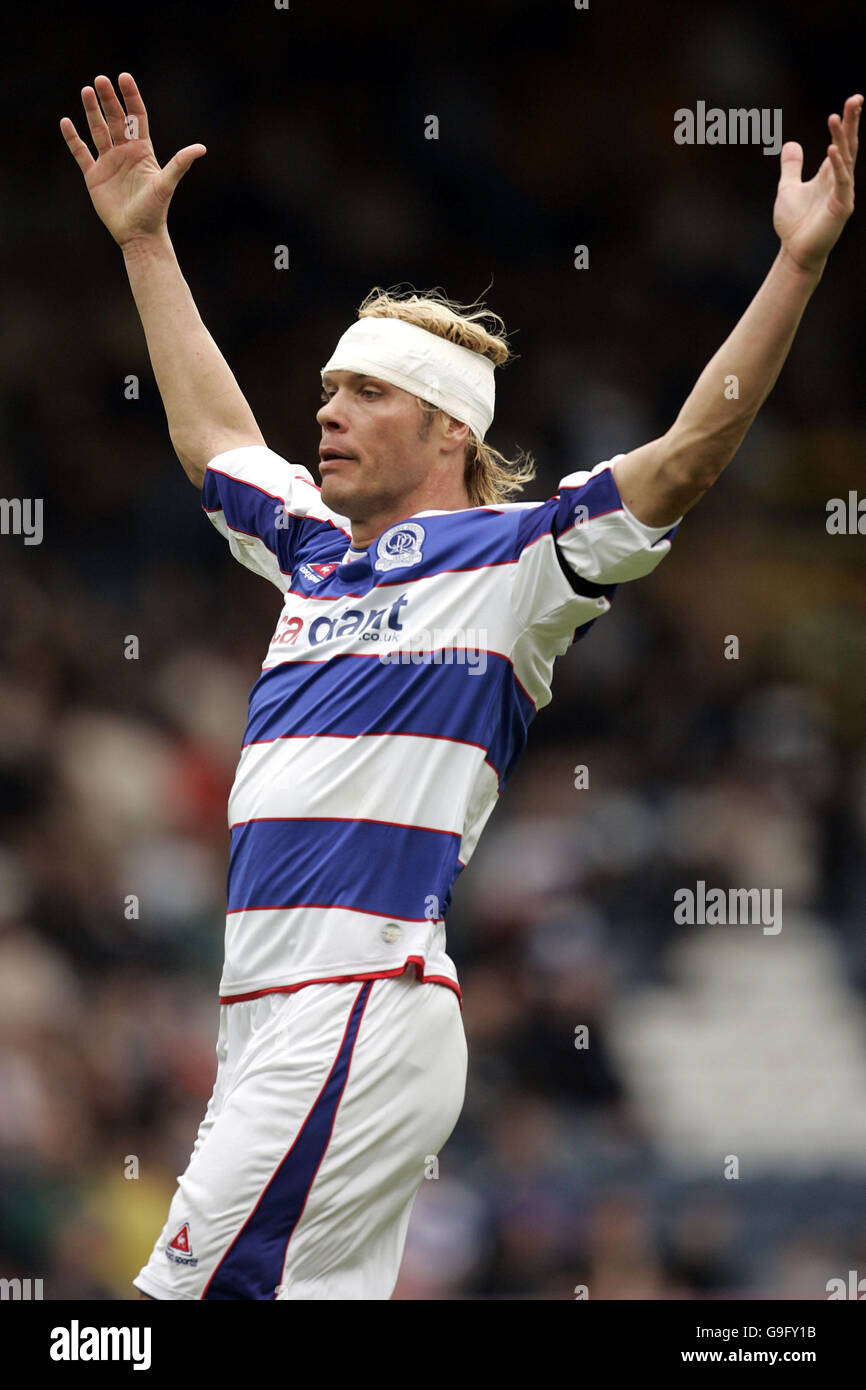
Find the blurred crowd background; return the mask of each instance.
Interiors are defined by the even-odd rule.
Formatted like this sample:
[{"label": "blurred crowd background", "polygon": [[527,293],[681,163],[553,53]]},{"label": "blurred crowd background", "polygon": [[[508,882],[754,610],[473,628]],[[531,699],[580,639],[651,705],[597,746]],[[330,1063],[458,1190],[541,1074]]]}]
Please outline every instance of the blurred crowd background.
[{"label": "blurred crowd background", "polygon": [[[661,434],[759,286],[777,251],[771,218],[779,161],[755,148],[675,145],[674,110],[696,104],[782,108],[784,137],[803,143],[809,177],[827,149],[826,117],[861,87],[866,19],[853,5],[666,6],[487,3],[417,7],[378,0],[361,7],[178,6],[75,16],[16,10],[1,89],[6,197],[0,207],[0,493],[45,500],[42,545],[0,535],[0,1276],[43,1277],[46,1298],[124,1299],[160,1228],[213,1085],[228,843],[225,810],[251,689],[279,612],[277,592],[233,562],[174,458],[120,254],[97,219],[57,127],[65,113],[84,131],[79,89],[101,72],[133,71],[147,105],[158,158],[199,139],[209,147],[176,194],[169,227],[192,293],[275,451],[315,466],[320,366],[374,284],[440,287],[459,301],[481,297],[504,318],[518,356],[500,375],[492,442],[507,454],[530,448],[539,463],[529,500],[550,496],[560,478]],[[471,1068],[464,1114],[416,1202],[396,1299],[571,1299],[582,1285],[593,1299],[826,1298],[827,1279],[866,1274],[865,591],[862,536],[827,534],[826,502],[866,486],[866,261],[859,210],[832,256],[778,384],[725,476],[683,523],[670,555],[652,576],[619,590],[611,612],[557,664],[552,699],[455,895],[447,937],[462,983]],[[676,925],[673,894],[697,884],[783,890],[784,927]],[[423,138],[428,115],[439,116],[439,140]],[[274,269],[276,246],[289,247],[289,269]]]}]

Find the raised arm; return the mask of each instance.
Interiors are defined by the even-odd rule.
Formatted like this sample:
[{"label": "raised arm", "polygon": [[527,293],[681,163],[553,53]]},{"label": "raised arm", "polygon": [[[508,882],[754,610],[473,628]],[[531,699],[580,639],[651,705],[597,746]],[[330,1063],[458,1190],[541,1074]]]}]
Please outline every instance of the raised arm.
[{"label": "raised arm", "polygon": [[82,173],[97,214],[122,250],[132,291],[143,326],[153,370],[164,406],[172,445],[189,479],[200,488],[209,459],[226,450],[265,442],[251,410],[223,356],[204,325],[181,272],[167,230],[167,212],[172,195],[185,172],[206,150],[200,143],[183,148],[161,170],[149,138],[147,113],[135,82],[129,73],[120,73],[117,83],[126,105],[125,112],[108,77],[97,76],[94,87],[82,88],[82,99],[97,157],[93,156],[67,116],[60,121],[61,132]]},{"label": "raised arm", "polygon": [[622,501],[638,519],[651,526],[673,524],[709,489],[734,455],[781,371],[805,308],[822,275],[828,255],[854,208],[854,169],[863,96],[857,93],[845,102],[844,119],[834,114],[827,120],[833,140],[817,173],[807,184],[801,181],[803,150],[795,141],[781,147],[781,174],[774,211],[774,226],[782,244],[772,268],[733,332],[705,368],[668,433],[628,453],[615,464],[614,473]]}]

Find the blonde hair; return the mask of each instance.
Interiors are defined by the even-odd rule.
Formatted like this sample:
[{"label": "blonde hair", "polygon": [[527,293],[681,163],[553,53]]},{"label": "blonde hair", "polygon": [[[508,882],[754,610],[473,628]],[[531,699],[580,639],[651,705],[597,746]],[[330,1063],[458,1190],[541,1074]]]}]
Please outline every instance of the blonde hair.
[{"label": "blonde hair", "polygon": [[[492,311],[479,304],[464,305],[448,300],[438,288],[419,294],[411,290],[403,292],[376,287],[366,297],[358,309],[358,317],[398,318],[489,358],[496,366],[505,364],[512,356],[502,319]],[[471,506],[495,505],[506,501],[535,477],[535,464],[532,455],[521,450],[512,461],[470,432],[466,445],[464,480]],[[423,414],[421,438],[428,439],[435,415],[443,413],[431,403],[417,398]]]}]

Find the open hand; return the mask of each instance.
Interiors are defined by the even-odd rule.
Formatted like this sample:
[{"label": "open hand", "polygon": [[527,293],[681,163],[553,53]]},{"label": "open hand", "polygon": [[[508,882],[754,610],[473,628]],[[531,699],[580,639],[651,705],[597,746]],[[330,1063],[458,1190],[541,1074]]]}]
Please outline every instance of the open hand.
[{"label": "open hand", "polygon": [[159,232],[166,222],[168,206],[179,181],[194,161],[207,152],[203,144],[195,144],[182,148],[161,170],[149,138],[147,112],[133,77],[128,73],[120,73],[117,83],[126,104],[125,112],[110,80],[104,76],[95,77],[95,87],[82,88],[82,101],[97,155],[95,160],[87,145],[79,136],[71,119],[63,116],[60,123],[61,131],[72,154],[82,172],[96,212],[120,246]]},{"label": "open hand", "polygon": [[794,261],[804,269],[820,272],[854,207],[854,168],[858,146],[858,125],[864,98],[860,93],[847,98],[842,119],[835,113],[827,119],[833,141],[818,171],[810,181],[803,183],[801,177],[804,154],[801,146],[795,142],[786,142],[780,151],[781,171],[773,217],[775,229],[784,248]]}]

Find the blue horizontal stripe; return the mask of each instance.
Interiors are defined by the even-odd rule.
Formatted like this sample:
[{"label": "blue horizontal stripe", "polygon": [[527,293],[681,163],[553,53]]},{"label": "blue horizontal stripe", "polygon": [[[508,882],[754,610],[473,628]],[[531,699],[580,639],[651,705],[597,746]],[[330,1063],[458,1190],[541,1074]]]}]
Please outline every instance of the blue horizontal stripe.
[{"label": "blue horizontal stripe", "polygon": [[[611,468],[603,471],[581,486],[562,488],[559,496],[530,507],[501,512],[478,507],[415,520],[424,532],[419,563],[377,571],[377,542],[373,542],[361,559],[341,564],[348,542],[346,535],[331,523],[313,518],[281,515],[285,525],[276,526],[283,499],[209,468],[205,475],[202,498],[206,511],[222,510],[230,528],[257,537],[276,555],[282,572],[292,575],[292,590],[322,600],[366,595],[375,585],[411,584],[436,575],[514,563],[525,547],[548,533],[558,535],[573,526],[575,506],[587,507],[589,519],[621,509],[622,503]],[[301,563],[326,563],[339,562],[332,574],[319,581],[301,573]]]},{"label": "blue horizontal stripe", "polygon": [[[222,511],[229,528],[260,539],[277,558],[281,571],[291,574],[298,548],[313,543],[314,558],[333,560],[341,558],[348,544],[347,536],[330,522],[308,517],[299,517],[285,512],[284,499],[246,482],[207,468],[202,489],[202,507],[209,512]],[[287,483],[292,480],[287,472]]]},{"label": "blue horizontal stripe", "polygon": [[538,509],[522,513],[519,534],[519,549],[521,550],[547,532],[557,536],[572,527],[575,521],[575,507],[587,508],[581,515],[586,520],[621,510],[622,502],[611,469],[606,469],[579,486],[560,488],[559,498],[550,499]]},{"label": "blue horizontal stripe", "polygon": [[264,671],[251,692],[244,744],[287,736],[337,735],[352,736],[375,733],[401,733],[451,738],[483,747],[504,785],[526,743],[528,729],[535,712],[531,700],[516,682],[510,662],[487,652],[485,671],[464,665],[390,665],[371,657],[335,656],[324,662],[288,662]]},{"label": "blue horizontal stripe", "polygon": [[[422,560],[417,564],[397,566],[382,573],[375,571],[378,582],[405,583],[446,571],[477,568],[516,560],[517,513],[501,513],[478,508],[413,519],[413,525],[421,526],[425,534],[421,546]],[[368,551],[371,564],[375,565],[377,558],[377,542],[373,542]]]},{"label": "blue horizontal stripe", "polygon": [[333,906],[381,915],[423,920],[430,895],[437,897],[443,917],[450,902],[451,889],[461,867],[458,861],[459,839],[457,835],[374,822],[319,820],[252,821],[232,828],[227,910],[310,905]]},{"label": "blue horizontal stripe", "polygon": [[558,504],[554,500],[529,511],[498,512],[481,508],[413,519],[413,524],[422,527],[421,560],[414,564],[377,571],[377,543],[373,542],[361,559],[344,564],[319,583],[311,583],[308,577],[301,574],[298,562],[303,558],[307,563],[335,557],[331,553],[320,553],[320,537],[310,536],[302,557],[300,550],[296,552],[296,567],[291,586],[294,591],[323,599],[365,595],[376,585],[407,585],[442,574],[513,563],[526,542],[521,535],[522,518],[539,516],[546,508],[546,519],[538,522],[539,534],[549,529]]}]

